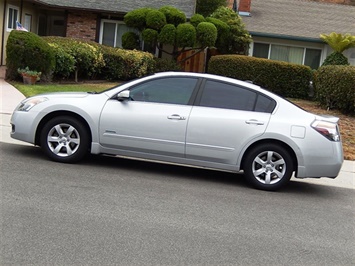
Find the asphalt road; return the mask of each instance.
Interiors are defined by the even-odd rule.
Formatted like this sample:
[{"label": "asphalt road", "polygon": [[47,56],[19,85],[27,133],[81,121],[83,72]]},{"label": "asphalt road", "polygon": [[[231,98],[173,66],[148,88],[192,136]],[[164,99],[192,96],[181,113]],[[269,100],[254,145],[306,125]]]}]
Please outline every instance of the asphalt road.
[{"label": "asphalt road", "polygon": [[294,181],[285,189],[279,192],[265,192],[249,188],[241,175],[128,160],[118,158],[91,156],[79,164],[59,164],[47,160],[38,147],[0,143],[1,254],[0,265],[323,265],[355,265],[355,190]]}]

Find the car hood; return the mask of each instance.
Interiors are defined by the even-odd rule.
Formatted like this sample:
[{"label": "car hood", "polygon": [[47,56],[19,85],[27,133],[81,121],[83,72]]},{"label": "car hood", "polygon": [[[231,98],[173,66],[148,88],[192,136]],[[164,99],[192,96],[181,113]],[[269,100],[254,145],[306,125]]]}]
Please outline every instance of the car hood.
[{"label": "car hood", "polygon": [[39,97],[56,98],[82,98],[86,97],[91,94],[87,92],[52,92],[54,93],[50,93],[42,94],[34,96],[34,97],[41,96]]}]

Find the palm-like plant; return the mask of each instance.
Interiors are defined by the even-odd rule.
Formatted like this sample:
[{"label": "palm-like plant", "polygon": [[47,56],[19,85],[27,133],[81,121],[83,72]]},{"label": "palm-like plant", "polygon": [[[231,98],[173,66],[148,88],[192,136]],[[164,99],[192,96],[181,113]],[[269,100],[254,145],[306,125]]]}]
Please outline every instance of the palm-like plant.
[{"label": "palm-like plant", "polygon": [[324,65],[349,65],[348,59],[341,53],[344,51],[350,48],[355,47],[355,36],[353,36],[349,34],[341,34],[333,32],[328,35],[326,34],[321,34],[320,37],[326,43],[335,51],[327,57],[323,64]]},{"label": "palm-like plant", "polygon": [[349,34],[341,34],[333,32],[328,35],[326,34],[321,34],[320,37],[323,41],[327,43],[334,51],[339,52],[341,53],[347,49],[354,47],[355,47],[355,36],[353,36]]}]

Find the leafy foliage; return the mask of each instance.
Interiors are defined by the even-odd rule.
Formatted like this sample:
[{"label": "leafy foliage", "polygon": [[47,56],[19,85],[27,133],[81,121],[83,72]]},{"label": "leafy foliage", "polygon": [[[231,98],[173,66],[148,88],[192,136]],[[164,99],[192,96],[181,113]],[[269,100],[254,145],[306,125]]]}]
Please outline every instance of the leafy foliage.
[{"label": "leafy foliage", "polygon": [[331,109],[335,108],[339,110],[344,113],[355,113],[355,67],[353,66],[328,65],[320,67],[315,73],[315,84],[317,99],[321,104],[324,107]]},{"label": "leafy foliage", "polygon": [[183,12],[176,8],[171,6],[165,6],[161,8],[158,10],[164,14],[166,18],[166,22],[169,24],[173,24],[174,26],[178,26],[178,25],[186,22],[186,16]]},{"label": "leafy foliage", "polygon": [[213,56],[209,62],[208,69],[208,73],[216,74],[243,80],[251,81],[256,84],[284,97],[287,97],[304,99],[308,98],[308,95],[312,78],[312,70],[307,66],[271,60],[239,55],[219,55],[217,56]]},{"label": "leafy foliage", "polygon": [[[101,69],[104,65],[103,55],[101,47],[98,43],[94,42],[85,41],[77,39],[66,37],[46,37],[45,40],[50,44],[55,44],[60,47],[68,54],[74,59],[74,68],[76,80],[78,76],[86,78],[95,78],[97,74],[99,74]],[[65,65],[60,68],[64,69]],[[68,61],[65,62],[68,63]]]},{"label": "leafy foliage", "polygon": [[211,23],[207,22],[203,22],[199,23],[196,29],[197,34],[196,38],[198,43],[203,44],[206,46],[210,47],[214,46],[215,43],[217,38],[217,29],[215,25]]},{"label": "leafy foliage", "polygon": [[59,79],[64,78],[68,78],[72,72],[73,73],[75,70],[75,64],[76,62],[74,56],[73,56],[63,47],[54,42],[49,42],[49,44],[53,49],[55,52],[56,68],[55,66],[54,72],[53,74],[55,78]]},{"label": "leafy foliage", "polygon": [[219,7],[211,16],[213,18],[218,19],[226,23],[229,27],[229,34],[225,33],[225,36],[218,40],[221,46],[220,53],[230,54],[234,54],[234,53],[247,55],[249,46],[252,40],[251,36],[246,29],[244,24],[240,16],[230,8],[223,7]]},{"label": "leafy foliage", "polygon": [[355,47],[355,36],[351,36],[350,34],[341,34],[333,32],[328,35],[324,34],[320,34],[320,38],[325,42],[336,52],[337,52],[341,53],[347,49],[354,47]]},{"label": "leafy foliage", "polygon": [[166,25],[165,25],[159,34],[158,39],[158,41],[162,43],[171,45],[175,45],[176,35],[176,27],[172,24],[168,24]]},{"label": "leafy foliage", "polygon": [[196,30],[194,26],[188,23],[186,23],[178,25],[176,33],[177,41],[177,46],[182,47],[192,47],[195,45],[196,41]]},{"label": "leafy foliage", "polygon": [[142,37],[145,42],[149,44],[155,44],[157,41],[158,36],[158,32],[156,30],[148,28],[147,28],[142,31]]},{"label": "leafy foliage", "polygon": [[175,71],[181,71],[182,69],[181,65],[176,62],[176,61],[164,58],[154,58],[156,65],[155,72]]},{"label": "leafy foliage", "polygon": [[148,12],[146,16],[146,26],[152,29],[159,30],[165,26],[167,22],[164,13],[161,12],[157,10],[153,10],[149,12]]},{"label": "leafy foliage", "polygon": [[6,47],[7,63],[6,79],[18,79],[20,76],[17,70],[19,69],[23,69],[27,67],[33,71],[37,71],[42,73],[42,80],[46,81],[51,80],[53,71],[55,66],[55,57],[53,49],[40,37],[34,33],[14,30],[10,33]]},{"label": "leafy foliage", "polygon": [[129,12],[124,16],[124,20],[125,24],[129,27],[138,28],[136,29],[143,30],[146,26],[146,17],[149,12],[153,10],[150,8],[139,8],[141,9],[136,9]]},{"label": "leafy foliage", "polygon": [[[128,26],[138,28],[142,33],[142,37],[145,43],[150,45],[149,50],[154,51],[156,48],[167,54],[171,54],[176,61],[182,53],[189,50],[195,51],[190,57],[208,47],[214,47],[217,41],[218,45],[223,45],[223,51],[233,52],[237,49],[229,49],[237,46],[238,52],[243,53],[247,50],[250,35],[243,28],[239,30],[238,26],[243,27],[238,14],[235,18],[240,20],[236,21],[228,19],[228,24],[216,18],[209,18],[206,20],[202,15],[197,14],[192,17],[190,22],[186,22],[186,16],[182,11],[170,6],[165,6],[158,10],[146,9],[138,9],[127,13],[124,20]],[[230,34],[237,30],[238,38],[230,38],[236,35]],[[163,45],[171,45],[172,49],[168,48]],[[161,17],[163,13],[165,18]],[[189,58],[185,58],[181,60],[186,60]]]},{"label": "leafy foliage", "polygon": [[227,6],[227,1],[225,0],[197,0],[196,3],[196,13],[200,14],[206,17],[210,16],[215,10],[222,6],[225,7]]},{"label": "leafy foliage", "polygon": [[199,23],[204,22],[206,21],[205,17],[199,14],[195,14],[191,17],[190,22],[194,27],[197,27]]},{"label": "leafy foliage", "polygon": [[127,32],[122,35],[122,47],[125,49],[132,50],[137,49],[137,51],[140,47],[140,40],[138,34],[137,34],[133,32]]},{"label": "leafy foliage", "polygon": [[104,78],[110,80],[128,80],[141,77],[150,74],[154,72],[155,68],[155,63],[154,58],[152,54],[146,52],[126,50],[110,47],[104,46],[103,51],[105,65],[102,70]]},{"label": "leafy foliage", "polygon": [[340,52],[336,52],[336,51],[327,56],[327,57],[323,63],[322,66],[331,65],[349,65],[349,63],[347,57],[346,57]]}]

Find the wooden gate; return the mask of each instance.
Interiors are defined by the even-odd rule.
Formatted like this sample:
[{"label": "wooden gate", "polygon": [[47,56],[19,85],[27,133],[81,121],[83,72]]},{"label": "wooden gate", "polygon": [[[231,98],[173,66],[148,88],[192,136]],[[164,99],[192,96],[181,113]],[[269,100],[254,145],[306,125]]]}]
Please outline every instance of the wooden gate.
[{"label": "wooden gate", "polygon": [[205,72],[206,54],[204,50],[194,55],[193,54],[197,51],[193,50],[191,50],[183,53],[178,57],[178,61],[184,61],[180,64],[182,64],[182,69],[186,72],[196,72],[201,73]]}]

